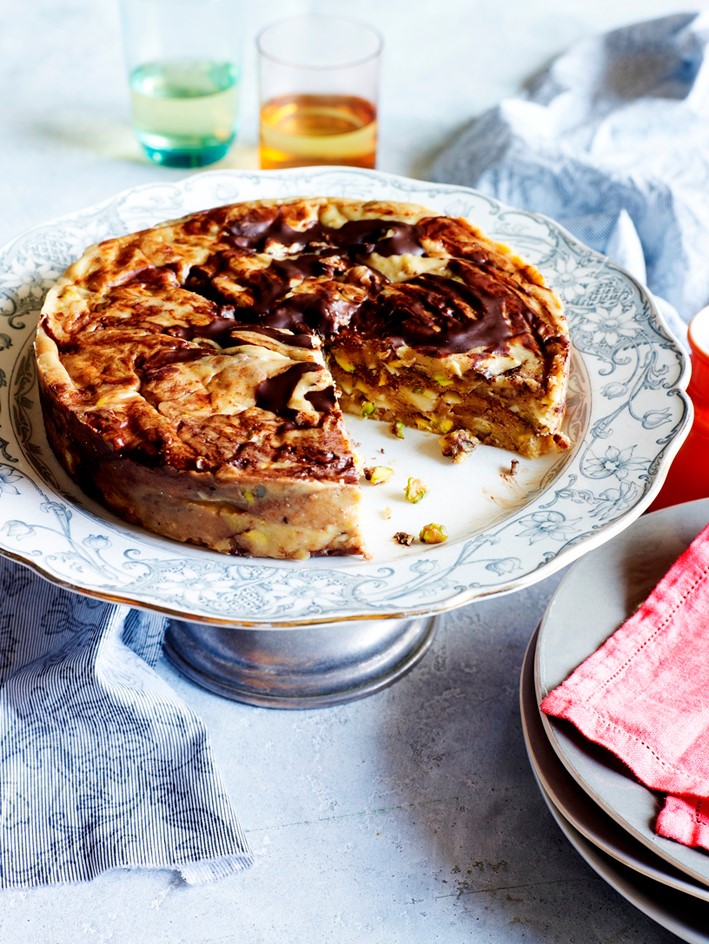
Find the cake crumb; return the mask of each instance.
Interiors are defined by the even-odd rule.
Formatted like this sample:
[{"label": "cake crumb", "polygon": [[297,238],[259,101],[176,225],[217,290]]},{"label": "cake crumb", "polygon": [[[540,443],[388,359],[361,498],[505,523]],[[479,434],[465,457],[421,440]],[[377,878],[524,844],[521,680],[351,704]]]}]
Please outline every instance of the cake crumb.
[{"label": "cake crumb", "polygon": [[512,481],[516,476],[519,465],[519,459],[512,459],[510,465],[509,469],[505,468],[501,469],[501,476],[504,480],[508,481]]},{"label": "cake crumb", "polygon": [[410,547],[416,537],[412,534],[406,532],[400,531],[394,534],[393,540],[399,544],[405,546]]},{"label": "cake crumb", "polygon": [[475,449],[479,444],[479,440],[467,430],[463,429],[455,429],[439,437],[439,442],[442,455],[452,459],[452,461],[457,463],[466,459]]}]

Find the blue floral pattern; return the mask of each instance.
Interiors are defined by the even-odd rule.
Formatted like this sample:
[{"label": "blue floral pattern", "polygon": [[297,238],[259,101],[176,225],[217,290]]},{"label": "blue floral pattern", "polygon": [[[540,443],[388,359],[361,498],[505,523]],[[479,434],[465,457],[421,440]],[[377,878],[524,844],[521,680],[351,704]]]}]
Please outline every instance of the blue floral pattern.
[{"label": "blue floral pattern", "polygon": [[149,667],[159,655],[165,620],[159,616],[115,606],[63,590],[9,560],[0,558],[0,715],[3,735],[0,741],[0,787],[2,798],[0,825],[0,888],[23,887],[87,880],[110,868],[149,867],[179,870],[187,881],[197,883],[250,866],[252,857],[215,766],[204,725]]},{"label": "blue floral pattern", "polygon": [[[422,182],[362,170],[321,168],[269,173],[215,171],[194,175],[178,183],[140,187],[28,234],[7,246],[0,256],[0,511],[0,549],[56,581],[85,592],[151,608],[164,613],[228,623],[247,622],[297,624],[448,609],[481,596],[516,589],[544,576],[621,530],[650,503],[691,422],[691,408],[684,391],[688,374],[687,355],[667,330],[649,294],[621,269],[581,244],[547,218],[510,208],[471,189]],[[419,202],[445,213],[462,215],[536,264],[566,303],[574,349],[568,422],[574,450],[551,469],[535,495],[481,531],[433,548],[416,548],[393,560],[314,560],[303,563],[234,559],[166,541],[119,523],[86,500],[61,470],[45,442],[36,391],[31,340],[43,296],[61,270],[91,242],[209,206],[237,200],[311,193]]]}]

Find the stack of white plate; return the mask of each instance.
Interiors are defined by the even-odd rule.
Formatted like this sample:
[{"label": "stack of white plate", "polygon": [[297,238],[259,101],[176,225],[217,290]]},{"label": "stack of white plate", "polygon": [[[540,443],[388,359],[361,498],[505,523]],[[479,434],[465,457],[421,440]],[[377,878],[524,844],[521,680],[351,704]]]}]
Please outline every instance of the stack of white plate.
[{"label": "stack of white plate", "polygon": [[691,944],[709,944],[709,853],[658,837],[651,827],[660,808],[661,798],[637,782],[609,753],[589,743],[570,726],[542,715],[538,706],[545,694],[559,684],[622,624],[709,521],[709,500],[701,500],[646,515],[613,540],[583,558],[565,576],[528,648],[521,673],[520,704],[526,748],[542,795],[561,829],[585,860],[627,899],[660,924]]}]

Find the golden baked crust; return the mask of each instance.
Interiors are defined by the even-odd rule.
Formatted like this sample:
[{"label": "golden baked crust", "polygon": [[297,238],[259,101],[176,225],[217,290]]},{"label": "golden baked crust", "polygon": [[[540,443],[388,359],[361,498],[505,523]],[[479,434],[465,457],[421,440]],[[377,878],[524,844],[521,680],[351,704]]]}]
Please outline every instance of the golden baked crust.
[{"label": "golden baked crust", "polygon": [[237,204],[204,211],[92,247],[67,271],[47,297],[35,340],[40,390],[49,442],[66,469],[85,490],[124,518],[163,535],[231,553],[285,558],[337,553],[365,553],[358,520],[358,472],[340,408],[445,433],[462,427],[483,441],[533,456],[567,445],[562,433],[569,350],[568,334],[561,306],[535,269],[467,224],[415,205],[322,197]]}]

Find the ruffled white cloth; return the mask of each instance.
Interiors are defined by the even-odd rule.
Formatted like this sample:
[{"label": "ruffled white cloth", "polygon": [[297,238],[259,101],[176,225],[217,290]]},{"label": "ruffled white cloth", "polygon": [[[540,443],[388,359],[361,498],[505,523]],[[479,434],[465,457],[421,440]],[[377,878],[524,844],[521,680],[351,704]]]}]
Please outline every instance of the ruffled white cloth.
[{"label": "ruffled white cloth", "polygon": [[529,87],[478,118],[433,162],[432,179],[472,186],[514,206],[546,214],[562,224],[586,244],[614,258],[654,292],[673,330],[683,338],[686,322],[709,301],[709,63],[709,13],[687,13],[639,23],[579,43],[555,61]]}]

